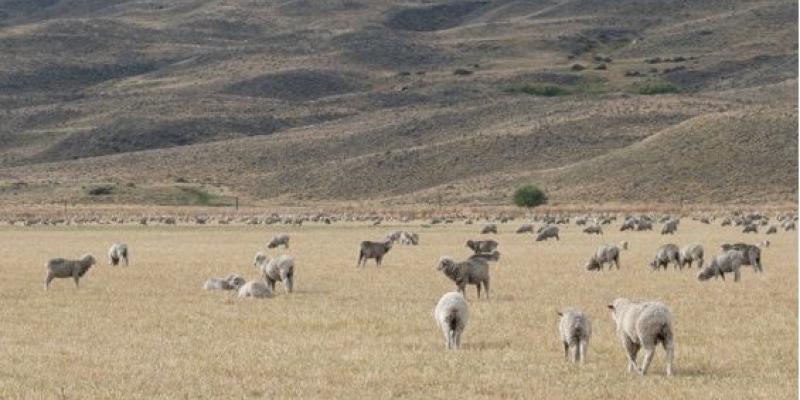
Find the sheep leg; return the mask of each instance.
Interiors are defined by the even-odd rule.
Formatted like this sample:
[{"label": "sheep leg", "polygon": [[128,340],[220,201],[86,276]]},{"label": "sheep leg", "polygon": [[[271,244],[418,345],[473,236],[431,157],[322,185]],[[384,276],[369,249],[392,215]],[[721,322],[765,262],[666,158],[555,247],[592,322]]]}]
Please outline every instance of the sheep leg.
[{"label": "sheep leg", "polygon": [[628,360],[628,364],[627,368],[628,372],[639,371],[636,361],[637,356],[641,345],[634,343],[627,337],[623,339],[623,343],[626,349],[626,353]]},{"label": "sheep leg", "polygon": [[570,347],[574,348],[573,355],[573,360],[572,358],[573,363],[578,363],[580,359],[580,357],[579,342],[577,340],[572,343]]},{"label": "sheep leg", "polygon": [[455,345],[456,349],[460,349],[461,340],[460,342],[460,340],[462,331],[458,329],[454,331],[454,337]]},{"label": "sheep leg", "polygon": [[53,273],[51,272],[49,272],[46,277],[45,282],[45,290],[49,289],[49,286],[51,282],[54,278],[55,277]]},{"label": "sheep leg", "polygon": [[489,299],[489,282],[488,277],[483,283],[485,294],[486,299]]},{"label": "sheep leg", "polygon": [[564,355],[566,360],[569,360],[569,343],[565,341],[563,341],[564,351]]},{"label": "sheep leg", "polygon": [[477,295],[478,299],[480,299],[481,289],[481,284],[479,281],[476,286],[477,290]]},{"label": "sheep leg", "polygon": [[77,275],[73,275],[73,278],[75,283],[76,289],[79,289],[79,277]]},{"label": "sheep leg", "polygon": [[739,282],[740,278],[740,270],[738,269],[736,269],[734,273],[734,280],[735,282]]},{"label": "sheep leg", "polygon": [[645,375],[652,361],[654,354],[654,345],[652,344],[644,345],[645,349],[645,353],[641,369],[640,368],[639,374],[643,376]]},{"label": "sheep leg", "polygon": [[586,362],[586,353],[588,344],[586,340],[584,339],[579,342],[578,348],[580,352],[580,357],[579,357],[581,364],[585,364]]},{"label": "sheep leg", "polygon": [[672,370],[672,365],[674,357],[674,344],[671,335],[666,337],[662,343],[663,346],[666,352],[666,372],[667,376],[672,376],[673,371]]}]

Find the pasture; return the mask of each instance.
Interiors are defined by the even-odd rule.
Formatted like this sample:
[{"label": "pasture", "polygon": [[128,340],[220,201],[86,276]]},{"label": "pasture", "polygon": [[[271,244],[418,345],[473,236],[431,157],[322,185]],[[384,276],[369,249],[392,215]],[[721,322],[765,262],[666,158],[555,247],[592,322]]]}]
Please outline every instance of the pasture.
[{"label": "pasture", "polygon": [[[480,225],[452,224],[421,228],[418,223],[374,226],[352,223],[299,226],[108,226],[0,228],[0,299],[0,398],[38,399],[365,398],[457,398],[461,399],[532,398],[554,399],[637,398],[781,399],[798,397],[797,233],[744,235],[739,228],[703,225],[685,218],[675,236],[649,232],[618,232],[619,222],[604,227],[605,236],[586,235],[576,225],[562,226],[561,241],[534,242],[532,234],[513,234],[520,221],[499,225],[500,234],[479,235]],[[456,286],[434,268],[443,254],[464,260],[470,253],[464,241],[484,237],[499,240],[502,259],[491,266],[491,299],[476,299],[474,286],[468,286],[470,318],[460,351],[448,352],[431,313],[440,296]],[[661,300],[672,309],[676,342],[675,377],[664,376],[664,351],[659,346],[648,376],[627,374],[625,356],[606,306],[615,297]],[[648,264],[659,244],[699,242],[706,248],[706,264],[725,242],[765,240],[773,244],[763,252],[764,275],[756,275],[751,267],[743,267],[742,281],[696,281],[697,268],[651,272]],[[201,288],[208,277],[239,273],[252,280],[259,277],[251,259],[275,233],[291,234],[290,250],[269,250],[269,255],[292,254],[296,259],[295,293],[286,296],[279,282],[274,299],[239,299],[229,292],[207,292]],[[557,334],[557,309],[567,306],[582,308],[594,320],[586,366],[567,364]],[[89,251],[99,259],[76,291],[70,279],[56,279],[48,292],[43,289],[44,263],[51,257],[77,257]],[[420,234],[420,246],[395,245],[378,269],[371,259],[366,268],[356,269],[359,242],[379,239],[394,229],[412,230]],[[630,242],[630,248],[621,255],[622,270],[587,272],[582,267],[598,244]],[[122,240],[131,247],[131,267],[109,267],[105,258],[109,245]]]}]

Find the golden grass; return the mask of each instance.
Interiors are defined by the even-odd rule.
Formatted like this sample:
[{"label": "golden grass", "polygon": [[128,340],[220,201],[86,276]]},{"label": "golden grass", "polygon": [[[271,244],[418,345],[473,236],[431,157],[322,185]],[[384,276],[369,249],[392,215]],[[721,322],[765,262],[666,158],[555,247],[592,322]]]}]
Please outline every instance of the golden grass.
[{"label": "golden grass", "polygon": [[[429,398],[657,398],[781,399],[797,397],[797,242],[795,233],[774,234],[763,258],[766,273],[757,277],[748,266],[740,283],[713,281],[700,284],[694,277],[695,270],[652,273],[646,265],[658,244],[701,242],[712,255],[720,243],[738,240],[753,242],[763,237],[741,235],[737,230],[697,224],[686,220],[673,238],[651,233],[621,233],[608,226],[605,237],[585,236],[574,225],[563,229],[561,242],[534,242],[531,236],[511,234],[518,223],[500,225],[502,261],[492,268],[492,299],[476,300],[474,286],[469,288],[471,319],[464,336],[462,352],[446,352],[431,312],[439,297],[454,286],[433,267],[441,255],[466,256],[465,240],[479,236],[475,225],[447,225],[426,229],[408,225],[422,236],[419,247],[396,246],[387,256],[383,268],[355,269],[358,242],[378,238],[394,227],[352,225],[286,227],[120,227],[0,228],[0,252],[5,278],[0,283],[2,329],[0,333],[0,398],[140,398]],[[672,308],[675,319],[677,377],[664,377],[663,351],[659,348],[650,375],[644,378],[624,373],[625,359],[605,304],[616,296],[661,300]],[[250,259],[279,228],[293,235],[289,253],[297,257],[296,293],[267,300],[241,300],[226,293],[206,292],[200,288],[206,278],[236,272],[256,278]],[[45,260],[55,256],[75,257],[91,251],[102,260],[108,245],[122,239],[131,246],[132,265],[128,269],[100,264],[92,269],[77,292],[70,280],[56,280],[46,293],[42,287]],[[556,309],[563,306],[581,307],[593,318],[594,332],[585,367],[565,363],[556,331]],[[632,249],[622,254],[622,271],[587,273],[580,267],[597,244],[629,240]]]}]

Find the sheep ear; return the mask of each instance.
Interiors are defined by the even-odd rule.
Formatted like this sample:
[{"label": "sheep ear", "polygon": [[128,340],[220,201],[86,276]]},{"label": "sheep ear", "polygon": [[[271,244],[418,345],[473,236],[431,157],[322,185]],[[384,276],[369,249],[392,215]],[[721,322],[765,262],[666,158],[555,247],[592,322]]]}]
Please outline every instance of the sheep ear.
[{"label": "sheep ear", "polygon": [[562,312],[557,310],[557,315],[559,316],[563,316],[563,313]]},{"label": "sheep ear", "polygon": [[612,310],[614,310],[614,305],[612,304],[608,304],[607,307]]}]

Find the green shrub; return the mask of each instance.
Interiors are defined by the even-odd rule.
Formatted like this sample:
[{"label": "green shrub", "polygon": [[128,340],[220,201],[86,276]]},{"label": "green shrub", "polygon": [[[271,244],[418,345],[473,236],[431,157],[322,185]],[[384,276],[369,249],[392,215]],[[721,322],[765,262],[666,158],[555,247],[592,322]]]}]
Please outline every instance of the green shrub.
[{"label": "green shrub", "polygon": [[550,84],[527,84],[522,86],[509,89],[508,92],[513,93],[522,93],[532,95],[551,97],[555,96],[566,95],[570,93],[568,89],[558,85]]},{"label": "green shrub", "polygon": [[547,198],[543,191],[533,184],[530,184],[519,187],[513,194],[513,201],[516,206],[523,207],[532,208],[547,202]]}]

